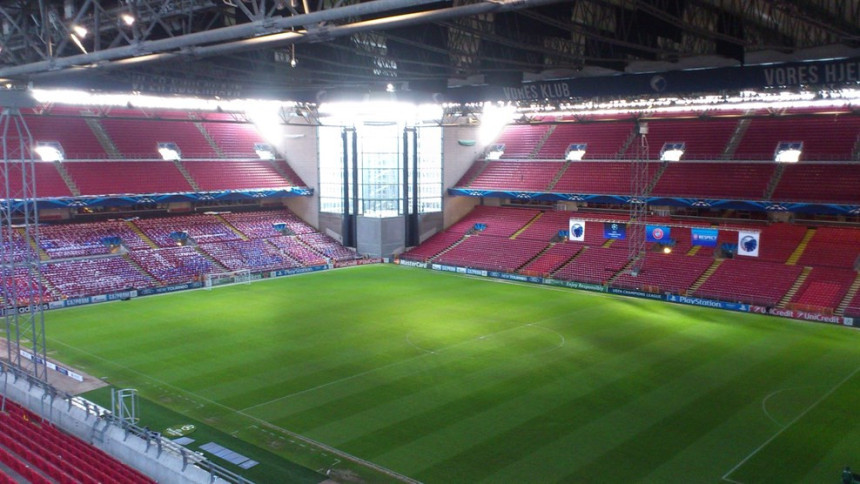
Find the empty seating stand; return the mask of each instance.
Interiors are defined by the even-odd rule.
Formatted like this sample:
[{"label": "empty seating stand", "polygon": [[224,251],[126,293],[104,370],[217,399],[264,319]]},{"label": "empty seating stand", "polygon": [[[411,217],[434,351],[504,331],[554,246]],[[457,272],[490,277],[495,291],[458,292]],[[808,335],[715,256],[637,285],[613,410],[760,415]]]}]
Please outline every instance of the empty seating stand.
[{"label": "empty seating stand", "polygon": [[157,119],[131,118],[104,118],[100,119],[101,124],[120,153],[127,159],[156,159],[161,157],[158,151],[158,143],[175,143],[179,149],[183,159],[194,158],[214,158],[218,155],[191,119],[178,120],[161,118]]},{"label": "empty seating stand", "polygon": [[247,189],[285,189],[292,186],[291,182],[278,173],[270,163],[260,160],[228,161],[184,161],[183,165],[202,191],[242,190]]},{"label": "empty seating stand", "polygon": [[619,157],[619,153],[625,142],[631,134],[635,125],[629,121],[596,121],[592,122],[562,123],[557,125],[540,149],[536,158],[541,159],[564,159],[568,147],[572,144],[587,144],[587,149],[583,159],[614,159]]},{"label": "empty seating stand", "polygon": [[860,163],[823,163],[801,162],[796,164],[786,165],[783,173],[775,189],[771,199],[777,201],[795,201],[841,203],[856,204],[860,203]]},{"label": "empty seating stand", "polygon": [[749,126],[734,154],[734,158],[740,160],[772,160],[778,143],[783,141],[788,142],[803,141],[802,160],[825,160],[829,161],[850,159],[857,135],[860,130],[860,116],[848,114],[828,115],[804,115],[777,117],[759,117],[751,119]]},{"label": "empty seating stand", "polygon": [[651,193],[652,196],[663,196],[697,198],[749,200],[764,200],[766,188],[775,168],[775,163],[707,162],[682,162],[669,162],[667,168],[658,180]]},{"label": "empty seating stand", "polygon": [[506,126],[498,138],[495,144],[504,144],[505,148],[502,158],[509,159],[523,159],[530,158],[533,151],[543,138],[550,126],[546,124],[539,124],[537,125],[510,125]]},{"label": "empty seating stand", "polygon": [[695,293],[699,296],[723,300],[734,301],[770,306],[775,306],[791,287],[803,269],[797,266],[790,266],[780,263],[757,260],[747,257],[725,260]]},{"label": "empty seating stand", "polygon": [[536,192],[547,191],[551,182],[563,167],[563,163],[557,162],[522,161],[491,161],[469,185],[469,188],[496,190],[518,190]]},{"label": "empty seating stand", "polygon": [[181,193],[195,191],[173,162],[166,161],[79,161],[65,163],[64,166],[80,191],[81,195],[144,194]]},{"label": "empty seating stand", "polygon": [[21,476],[32,483],[71,482],[90,484],[114,482],[119,483],[140,484],[153,482],[149,478],[132,468],[114,459],[102,451],[60,430],[7,398],[6,403],[7,412],[0,414],[0,460]]},{"label": "empty seating stand", "polygon": [[25,121],[30,131],[34,144],[49,142],[58,142],[62,146],[65,160],[86,159],[101,159],[108,156],[90,127],[79,113],[62,114],[62,112],[54,115],[34,115],[25,117]]},{"label": "empty seating stand", "polygon": [[[660,159],[661,151],[665,143],[683,142],[685,145],[684,160],[717,160],[721,158],[738,124],[738,119],[685,119],[659,120],[647,120],[648,128],[649,159],[656,160]],[[630,158],[634,156],[636,147],[634,142],[627,150],[626,157]]]}]

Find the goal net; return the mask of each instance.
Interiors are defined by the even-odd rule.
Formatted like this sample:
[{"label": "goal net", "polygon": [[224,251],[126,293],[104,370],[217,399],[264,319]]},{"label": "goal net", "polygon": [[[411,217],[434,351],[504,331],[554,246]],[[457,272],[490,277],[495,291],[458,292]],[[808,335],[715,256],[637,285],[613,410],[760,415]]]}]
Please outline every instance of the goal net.
[{"label": "goal net", "polygon": [[204,287],[209,290],[215,287],[219,287],[238,284],[251,284],[251,273],[249,269],[242,269],[234,271],[211,273],[205,274],[204,283]]}]

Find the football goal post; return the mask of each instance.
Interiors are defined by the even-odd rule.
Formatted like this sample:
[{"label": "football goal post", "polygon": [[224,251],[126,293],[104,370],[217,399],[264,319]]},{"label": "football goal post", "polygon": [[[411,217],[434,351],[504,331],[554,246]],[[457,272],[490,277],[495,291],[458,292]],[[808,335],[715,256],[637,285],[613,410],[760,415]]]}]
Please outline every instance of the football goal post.
[{"label": "football goal post", "polygon": [[242,269],[234,271],[211,273],[205,274],[204,282],[204,286],[207,290],[211,290],[212,288],[238,284],[251,284],[251,273],[249,269]]}]

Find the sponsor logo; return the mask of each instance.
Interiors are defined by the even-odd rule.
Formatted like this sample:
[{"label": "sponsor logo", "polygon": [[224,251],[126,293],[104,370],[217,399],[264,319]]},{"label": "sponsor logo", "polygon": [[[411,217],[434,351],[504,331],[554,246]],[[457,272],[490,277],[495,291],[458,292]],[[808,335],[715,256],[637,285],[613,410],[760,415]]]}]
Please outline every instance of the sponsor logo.
[{"label": "sponsor logo", "polygon": [[428,263],[416,261],[409,260],[405,260],[401,259],[397,264],[410,267],[427,268]]}]

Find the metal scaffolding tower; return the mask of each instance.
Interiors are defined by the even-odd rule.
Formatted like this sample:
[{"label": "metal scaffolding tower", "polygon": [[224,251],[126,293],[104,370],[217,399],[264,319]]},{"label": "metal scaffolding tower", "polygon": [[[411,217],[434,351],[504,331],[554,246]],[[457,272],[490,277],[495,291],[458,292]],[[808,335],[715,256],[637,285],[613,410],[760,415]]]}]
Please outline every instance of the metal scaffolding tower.
[{"label": "metal scaffolding tower", "polygon": [[628,260],[631,261],[629,271],[632,276],[637,276],[645,265],[646,251],[647,195],[649,180],[648,162],[649,150],[647,138],[648,130],[647,123],[639,123],[636,128],[635,149],[635,156],[631,164],[631,178],[630,217],[627,231],[628,245]]},{"label": "metal scaffolding tower", "polygon": [[0,140],[3,156],[1,169],[3,186],[0,192],[0,229],[2,236],[0,251],[1,286],[8,353],[8,361],[13,365],[41,380],[47,381],[47,366],[43,308],[44,288],[40,259],[36,249],[39,241],[36,196],[35,164],[32,155],[32,137],[18,108],[5,108],[0,115]]}]

